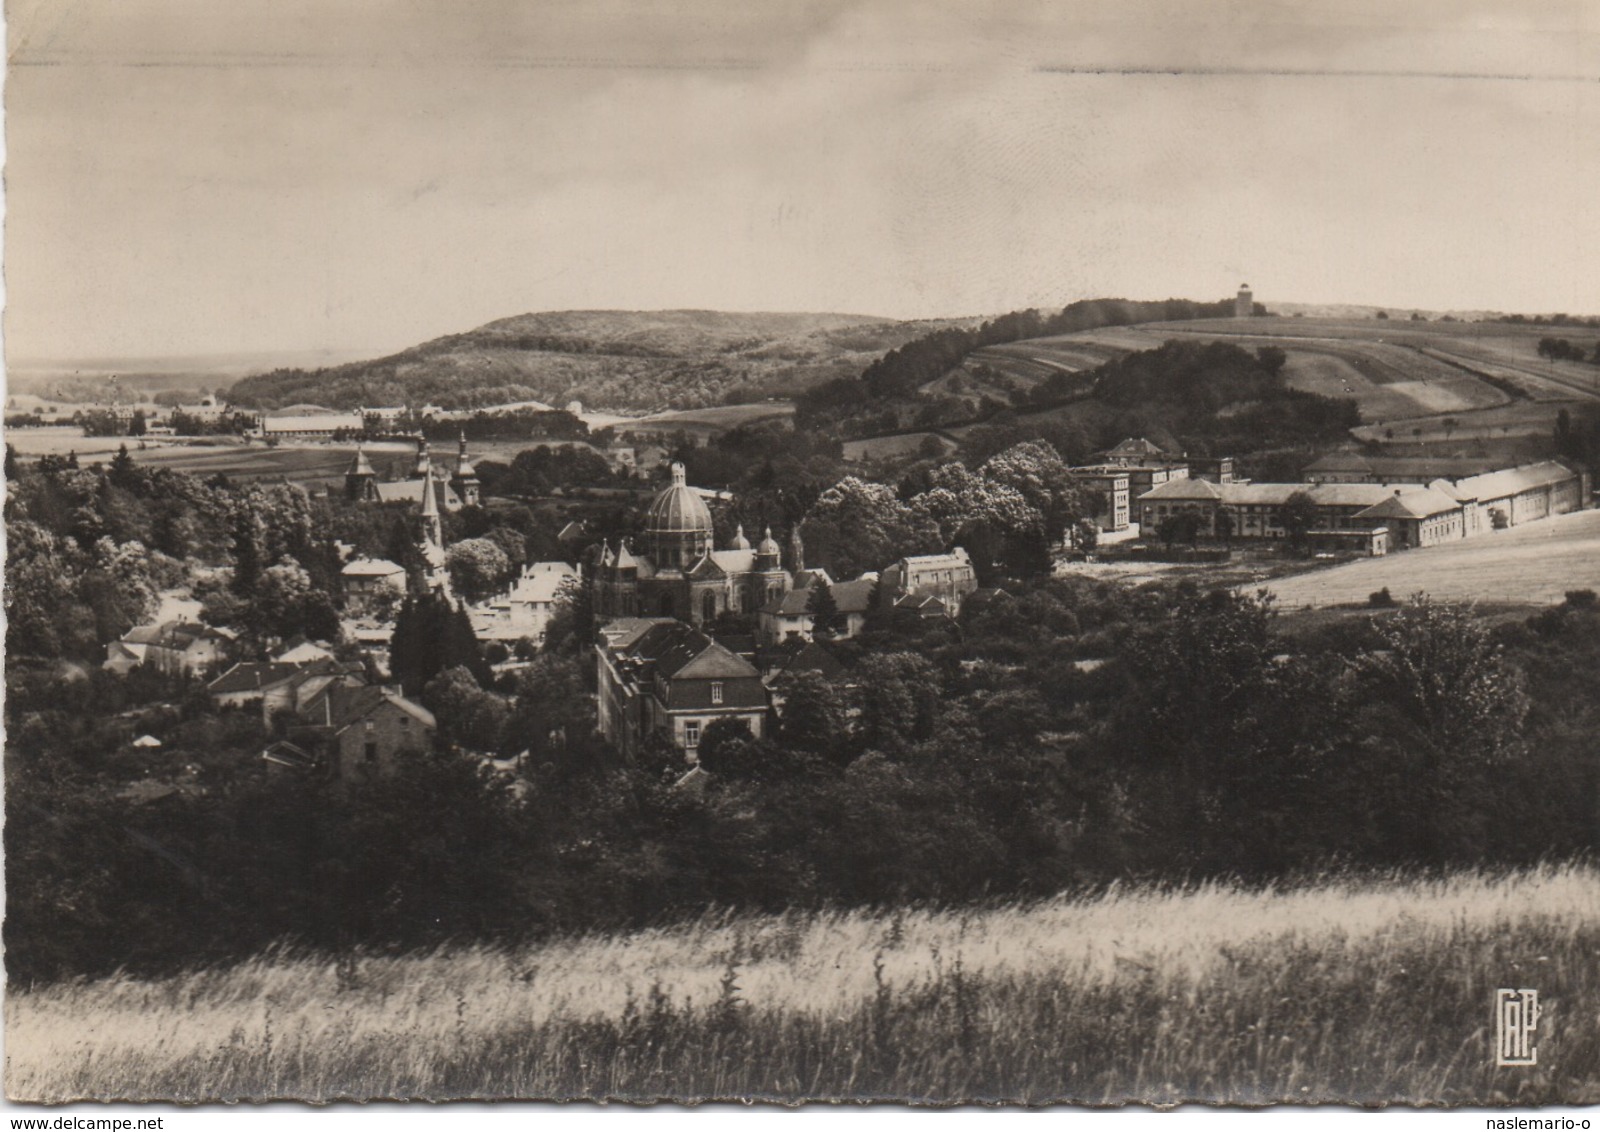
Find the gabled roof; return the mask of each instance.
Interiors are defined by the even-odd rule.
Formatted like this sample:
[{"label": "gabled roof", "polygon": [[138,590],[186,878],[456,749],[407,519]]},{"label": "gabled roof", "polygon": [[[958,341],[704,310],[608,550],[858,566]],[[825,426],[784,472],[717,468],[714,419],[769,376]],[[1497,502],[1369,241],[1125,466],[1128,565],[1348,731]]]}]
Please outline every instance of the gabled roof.
[{"label": "gabled roof", "polygon": [[679,623],[659,626],[647,633],[636,650],[642,653],[648,647],[655,650],[656,672],[669,679],[701,679],[753,677],[760,675],[747,661],[697,630]]},{"label": "gabled roof", "polygon": [[817,673],[829,680],[835,680],[846,674],[847,668],[832,651],[816,641],[809,641],[786,658],[779,658],[773,680],[781,680],[809,672]]},{"label": "gabled roof", "polygon": [[362,558],[348,563],[341,571],[341,575],[349,577],[388,577],[405,573],[404,567],[386,559],[376,559]]},{"label": "gabled roof", "polygon": [[1474,498],[1481,501],[1512,496],[1525,491],[1548,487],[1577,478],[1576,473],[1557,461],[1542,461],[1536,463],[1462,479],[1455,484],[1457,491],[1463,498]]},{"label": "gabled roof", "polygon": [[756,552],[747,546],[743,548],[732,548],[712,551],[710,557],[726,574],[750,573],[754,571]]},{"label": "gabled roof", "polygon": [[242,662],[234,665],[207,685],[207,690],[212,696],[259,690],[287,681],[301,671],[301,666],[286,662]]},{"label": "gabled roof", "polygon": [[861,578],[834,584],[832,590],[836,605],[841,614],[864,613],[869,610],[872,593],[878,581],[873,578]]},{"label": "gabled roof", "polygon": [[771,616],[798,617],[807,613],[810,596],[809,589],[793,589],[773,598],[760,608],[759,613]]},{"label": "gabled roof", "polygon": [[687,576],[691,579],[700,581],[722,579],[727,577],[726,572],[721,568],[710,554],[705,554],[687,570]]},{"label": "gabled roof", "polygon": [[650,618],[629,617],[614,619],[600,627],[599,633],[606,640],[608,647],[615,651],[631,651],[645,634],[657,626],[675,624],[671,618],[649,617]]},{"label": "gabled roof", "polygon": [[1419,519],[1458,510],[1461,504],[1456,500],[1429,488],[1419,488],[1414,490],[1398,492],[1356,514],[1357,519],[1397,518],[1406,519]]},{"label": "gabled roof", "polygon": [[1181,501],[1220,501],[1223,497],[1221,486],[1210,481],[1186,478],[1174,480],[1170,480],[1138,496],[1139,502],[1172,500]]},{"label": "gabled roof", "polygon": [[436,721],[431,712],[419,705],[382,687],[370,685],[351,687],[336,683],[326,688],[305,705],[301,712],[301,717],[311,723],[332,728],[337,732],[363,720],[385,705],[393,705],[408,713],[430,729],[436,727]]},{"label": "gabled roof", "polygon": [[1128,438],[1107,451],[1104,455],[1114,458],[1161,458],[1168,455],[1164,450],[1144,438]]},{"label": "gabled roof", "polygon": [[287,740],[279,740],[268,746],[263,752],[263,758],[266,762],[298,770],[307,770],[314,769],[320,761],[313,755],[297,745]]}]

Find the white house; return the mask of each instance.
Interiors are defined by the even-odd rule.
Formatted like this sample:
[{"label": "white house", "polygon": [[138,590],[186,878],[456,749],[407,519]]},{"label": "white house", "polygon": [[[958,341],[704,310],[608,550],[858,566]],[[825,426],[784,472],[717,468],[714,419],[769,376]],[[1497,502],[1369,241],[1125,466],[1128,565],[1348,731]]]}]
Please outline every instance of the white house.
[{"label": "white house", "polygon": [[479,639],[511,643],[525,638],[541,643],[565,586],[579,583],[579,574],[573,566],[563,561],[534,563],[523,567],[519,577],[505,594],[487,600],[469,610],[473,628]]}]

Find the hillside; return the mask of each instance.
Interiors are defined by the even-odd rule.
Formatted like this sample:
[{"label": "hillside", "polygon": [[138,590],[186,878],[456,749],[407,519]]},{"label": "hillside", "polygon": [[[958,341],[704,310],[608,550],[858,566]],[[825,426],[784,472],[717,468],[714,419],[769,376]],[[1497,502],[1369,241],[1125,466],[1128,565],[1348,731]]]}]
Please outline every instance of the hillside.
[{"label": "hillside", "polygon": [[[399,956],[354,952],[336,957],[273,952],[242,964],[141,982],[124,975],[13,991],[8,1000],[8,1095],[27,1102],[122,1098],[181,1100],[430,1098],[813,1098],[877,1096],[946,1104],[977,1096],[1012,1101],[1306,1103],[1591,1103],[1600,1098],[1600,1019],[1573,1004],[1594,1003],[1600,878],[1591,868],[1548,865],[1530,872],[1371,882],[1334,877],[1304,889],[1251,891],[1213,884],[1185,890],[1133,890],[986,910],[708,915],[697,924],[505,949],[478,946]],[[1494,988],[1530,976],[1560,1024],[1532,1067],[1494,1068],[1489,1021]]]},{"label": "hillside", "polygon": [[682,310],[651,312],[599,311],[545,312],[502,319],[464,333],[435,339],[387,357],[312,370],[280,369],[239,381],[230,392],[235,403],[267,410],[306,400],[345,410],[358,406],[431,403],[455,409],[532,399],[562,406],[575,399],[592,409],[635,413],[687,409],[791,395],[824,381],[855,374],[887,351],[947,323],[897,321],[854,315],[803,313],[742,313]]}]

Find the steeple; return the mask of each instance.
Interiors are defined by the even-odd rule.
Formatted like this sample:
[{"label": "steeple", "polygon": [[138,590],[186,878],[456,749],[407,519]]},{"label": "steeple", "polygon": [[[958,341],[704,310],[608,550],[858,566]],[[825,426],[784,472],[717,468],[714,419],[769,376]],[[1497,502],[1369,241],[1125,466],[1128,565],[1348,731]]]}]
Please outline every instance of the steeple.
[{"label": "steeple", "polygon": [[345,486],[347,498],[354,501],[373,501],[377,499],[376,474],[362,447],[358,445],[357,452],[345,476]]},{"label": "steeple", "polygon": [[426,459],[420,464],[421,484],[421,513],[425,537],[433,543],[442,546],[441,519],[436,490],[431,473],[431,465]]},{"label": "steeple", "polygon": [[464,506],[473,507],[478,506],[480,502],[480,483],[467,451],[467,445],[463,428],[459,435],[458,457],[453,485]]},{"label": "steeple", "polygon": [[425,436],[419,433],[416,438],[417,446],[417,453],[412,478],[423,478],[429,476],[431,472],[431,461],[428,442]]}]

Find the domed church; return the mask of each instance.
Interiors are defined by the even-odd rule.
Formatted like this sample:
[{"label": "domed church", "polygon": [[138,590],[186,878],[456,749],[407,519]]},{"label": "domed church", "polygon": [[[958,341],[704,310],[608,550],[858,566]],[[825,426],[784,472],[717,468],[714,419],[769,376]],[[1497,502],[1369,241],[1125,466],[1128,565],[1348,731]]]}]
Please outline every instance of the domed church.
[{"label": "domed church", "polygon": [[[671,484],[656,496],[648,510],[642,548],[635,550],[625,541],[614,549],[604,543],[590,574],[595,613],[598,617],[667,616],[696,625],[708,623],[724,612],[751,614],[792,588],[794,580],[782,563],[782,551],[769,530],[753,549],[741,526],[727,548],[715,549],[713,520],[705,501],[687,484],[684,465],[673,463]],[[795,570],[803,569],[797,533],[791,541]]]}]

